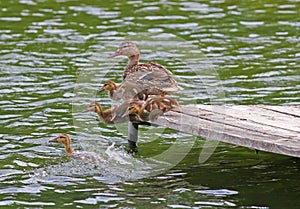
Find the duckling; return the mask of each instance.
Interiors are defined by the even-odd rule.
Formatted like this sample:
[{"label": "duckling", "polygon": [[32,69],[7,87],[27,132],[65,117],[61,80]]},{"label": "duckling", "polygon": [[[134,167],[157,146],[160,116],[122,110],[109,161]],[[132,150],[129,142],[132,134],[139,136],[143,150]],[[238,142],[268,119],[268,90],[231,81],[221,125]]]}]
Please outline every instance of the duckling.
[{"label": "duckling", "polygon": [[84,112],[88,112],[93,111],[97,113],[99,117],[99,120],[105,123],[111,124],[112,123],[121,123],[126,122],[129,120],[127,112],[129,104],[134,104],[138,106],[143,104],[145,102],[141,100],[137,100],[131,99],[133,100],[126,100],[119,105],[117,105],[111,108],[106,110],[102,110],[102,108],[100,104],[96,102],[92,102],[87,108]]},{"label": "duckling", "polygon": [[104,82],[103,87],[97,92],[109,91],[109,95],[111,99],[116,100],[124,99],[126,100],[131,99],[135,99],[146,100],[147,95],[148,95],[146,91],[143,91],[141,87],[136,83],[125,81],[121,83],[121,84],[117,86],[117,84],[110,80]]},{"label": "duckling", "polygon": [[167,112],[171,110],[179,108],[179,104],[178,103],[175,99],[164,97],[160,97],[156,98],[151,98],[147,100],[144,104],[145,105],[137,105],[133,103],[132,102],[128,108],[128,115],[132,117],[129,118],[133,121],[146,121],[153,120]]},{"label": "duckling", "polygon": [[94,164],[99,163],[104,163],[107,161],[99,156],[98,156],[93,153],[87,152],[82,152],[76,151],[71,148],[71,138],[69,135],[61,133],[58,137],[57,137],[49,141],[49,142],[60,143],[64,144],[65,148],[65,151],[73,156],[74,158],[86,161]]},{"label": "duckling", "polygon": [[128,57],[128,63],[124,71],[123,76],[123,80],[132,82],[141,85],[142,89],[147,90],[148,95],[159,95],[164,96],[167,94],[173,94],[182,89],[177,83],[174,76],[171,72],[161,65],[157,63],[153,62],[143,63],[145,64],[139,64],[140,53],[135,43],[128,41],[130,42],[125,42],[121,44],[116,52],[109,57],[114,57],[123,55]]},{"label": "duckling", "polygon": [[71,138],[66,134],[60,134],[59,136],[49,141],[50,142],[60,143],[64,144],[65,148],[65,151],[70,154],[72,154],[76,152],[71,148],[70,144],[71,146]]}]

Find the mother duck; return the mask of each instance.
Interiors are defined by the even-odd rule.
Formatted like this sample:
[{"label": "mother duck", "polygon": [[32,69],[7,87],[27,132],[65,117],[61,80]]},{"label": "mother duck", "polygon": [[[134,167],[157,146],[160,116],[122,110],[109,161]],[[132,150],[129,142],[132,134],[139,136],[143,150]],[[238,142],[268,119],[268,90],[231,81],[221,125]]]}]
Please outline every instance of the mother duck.
[{"label": "mother duck", "polygon": [[174,76],[171,72],[161,65],[154,62],[150,62],[142,64],[139,64],[140,52],[136,44],[132,42],[128,41],[129,42],[123,42],[119,47],[117,51],[109,57],[114,57],[123,55],[128,57],[128,63],[124,70],[123,77],[124,82],[131,82],[135,84],[145,92],[146,96],[151,95],[159,95],[164,96],[167,94],[173,94],[182,89],[177,83]]}]

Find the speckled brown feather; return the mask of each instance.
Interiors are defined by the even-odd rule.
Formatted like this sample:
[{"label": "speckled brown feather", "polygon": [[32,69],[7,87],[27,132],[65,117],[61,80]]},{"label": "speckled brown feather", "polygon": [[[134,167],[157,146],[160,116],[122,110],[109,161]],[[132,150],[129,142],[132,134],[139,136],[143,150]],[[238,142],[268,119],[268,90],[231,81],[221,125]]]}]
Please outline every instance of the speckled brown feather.
[{"label": "speckled brown feather", "polygon": [[153,62],[143,63],[145,64],[139,64],[139,59],[140,53],[135,43],[129,41],[121,44],[116,53],[112,57],[123,55],[128,57],[128,64],[125,69],[123,74],[123,78],[124,82],[129,82],[137,84],[139,90],[143,91],[143,94],[152,95],[159,95],[163,96],[167,94],[172,94],[182,89],[183,88],[179,87],[175,79],[175,77],[171,72],[161,65],[157,63]]},{"label": "speckled brown feather", "polygon": [[130,110],[128,110],[130,117],[131,115],[130,120],[136,121],[147,121],[152,120],[156,118],[173,109],[175,109],[179,107],[179,106],[178,102],[174,99],[165,97],[158,97],[156,98],[151,98],[146,101],[143,105],[137,105],[133,103],[131,103],[128,109]]}]

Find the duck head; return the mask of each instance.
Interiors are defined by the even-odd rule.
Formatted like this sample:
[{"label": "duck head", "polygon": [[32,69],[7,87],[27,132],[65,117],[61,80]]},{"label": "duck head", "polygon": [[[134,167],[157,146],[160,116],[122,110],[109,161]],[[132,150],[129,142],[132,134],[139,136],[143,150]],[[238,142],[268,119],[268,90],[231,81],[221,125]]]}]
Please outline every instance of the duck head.
[{"label": "duck head", "polygon": [[129,42],[124,42],[121,44],[116,52],[109,57],[114,57],[122,55],[129,57],[139,56],[138,55],[140,54],[139,50],[136,45],[135,43],[128,41]]},{"label": "duck head", "polygon": [[93,102],[82,112],[102,112],[101,106],[98,104],[100,103],[98,103],[94,101],[95,102]]},{"label": "duck head", "polygon": [[132,103],[134,104],[130,104],[127,110],[127,112],[126,116],[129,116],[130,120],[133,121],[144,121],[141,116],[142,112],[142,106],[140,104]]},{"label": "duck head", "polygon": [[59,136],[49,141],[50,142],[61,143],[66,144],[70,144],[71,142],[71,138],[66,134],[60,134]]},{"label": "duck head", "polygon": [[115,83],[112,81],[111,80],[104,82],[104,83],[101,89],[98,90],[98,92],[102,92],[108,90],[108,91],[112,91],[117,89],[117,87]]},{"label": "duck head", "polygon": [[139,114],[137,115],[141,114],[141,107],[139,105],[135,104],[131,104],[128,108],[128,115]]},{"label": "duck head", "polygon": [[70,146],[71,142],[71,140],[70,136],[69,136],[66,134],[60,134],[59,136],[49,141],[49,142],[60,143],[64,144],[65,146],[66,152],[70,153],[74,153],[74,149],[73,151]]}]

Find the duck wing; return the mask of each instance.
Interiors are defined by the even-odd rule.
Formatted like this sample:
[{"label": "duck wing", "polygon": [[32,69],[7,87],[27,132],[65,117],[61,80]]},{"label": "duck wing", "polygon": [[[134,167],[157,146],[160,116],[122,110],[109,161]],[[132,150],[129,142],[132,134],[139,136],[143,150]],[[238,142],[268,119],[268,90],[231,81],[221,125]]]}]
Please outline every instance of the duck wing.
[{"label": "duck wing", "polygon": [[114,100],[118,100],[122,99],[126,100],[134,98],[139,98],[144,96],[140,96],[143,94],[143,89],[141,85],[140,85],[136,82],[132,80],[128,80],[124,81],[119,85],[117,90],[114,93],[113,98]]},{"label": "duck wing", "polygon": [[143,90],[147,89],[148,90],[148,94],[154,94],[175,93],[182,89],[178,85],[175,79],[175,76],[168,70],[159,64],[157,63],[152,62],[148,63],[142,64],[132,66],[130,70],[131,70],[131,73],[128,73],[124,80],[124,81],[129,82],[136,83],[138,87],[139,90]]}]

